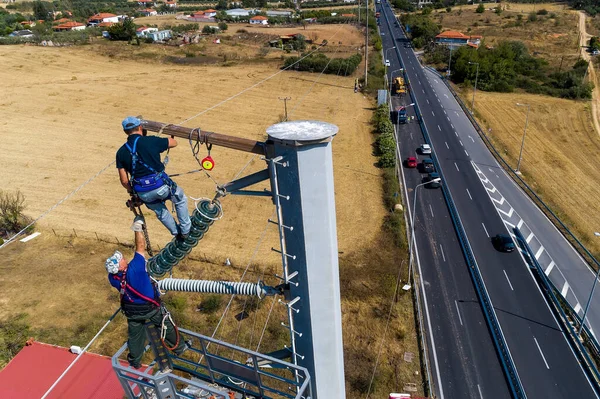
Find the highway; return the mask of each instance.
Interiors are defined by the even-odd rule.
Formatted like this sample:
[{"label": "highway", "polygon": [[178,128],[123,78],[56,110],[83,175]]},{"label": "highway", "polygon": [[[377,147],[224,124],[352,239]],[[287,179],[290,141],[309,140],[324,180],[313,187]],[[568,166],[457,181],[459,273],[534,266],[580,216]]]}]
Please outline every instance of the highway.
[{"label": "highway", "polygon": [[[423,68],[411,48],[405,46],[407,41],[400,27],[394,24],[395,18],[388,4],[384,3],[376,10],[386,14],[380,17],[384,53],[390,61],[389,73],[401,68],[396,51],[390,48],[396,45],[403,62],[432,141],[432,145],[446,183],[454,200],[526,394],[531,398],[591,398],[598,397],[560,328],[528,268],[517,251],[508,254],[496,251],[490,243],[490,236],[508,232],[506,221],[519,213],[516,196],[521,193],[499,167],[473,128],[467,129],[463,122],[468,120],[444,84],[437,76]],[[431,356],[437,396],[450,398],[481,397],[508,397],[505,380],[501,378],[498,356],[490,348],[490,333],[482,329],[481,309],[474,305],[467,309],[475,325],[465,325],[463,310],[467,311],[465,304],[476,303],[473,287],[458,243],[441,194],[438,190],[419,189],[416,217],[417,245],[429,313],[446,312],[448,320],[430,315],[430,342],[435,351]],[[416,123],[399,126],[398,138],[402,156],[415,155],[415,149],[424,141]],[[404,170],[410,202],[413,194],[410,189],[422,178],[417,170]],[[528,236],[529,220],[525,220],[520,226],[531,245],[536,235]],[[461,372],[454,370],[461,361],[469,365]],[[542,249],[532,248],[540,259],[546,255]],[[521,219],[532,209],[523,208]],[[454,299],[460,308],[450,309]],[[455,347],[463,349],[462,353],[455,353]],[[468,392],[460,385],[472,387]],[[452,268],[445,266],[450,258]],[[457,342],[457,335],[465,339]]]}]

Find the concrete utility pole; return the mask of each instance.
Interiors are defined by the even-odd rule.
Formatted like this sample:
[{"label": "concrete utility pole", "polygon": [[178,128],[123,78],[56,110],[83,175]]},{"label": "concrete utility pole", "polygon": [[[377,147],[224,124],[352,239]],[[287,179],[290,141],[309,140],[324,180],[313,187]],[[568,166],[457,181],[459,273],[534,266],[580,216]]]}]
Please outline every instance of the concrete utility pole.
[{"label": "concrete utility pole", "polygon": [[365,73],[364,84],[365,88],[366,88],[368,80],[368,57],[369,35],[369,15],[368,4],[368,0],[366,0],[366,8],[365,15],[366,29],[365,50]]},{"label": "concrete utility pole", "polygon": [[287,101],[292,99],[290,98],[292,97],[283,97],[285,98],[278,97],[278,99],[284,101],[284,107],[285,117],[284,121],[288,121],[287,105]]},{"label": "concrete utility pole", "polygon": [[280,156],[287,166],[276,165],[275,173],[271,173],[272,187],[276,186],[279,193],[282,221],[282,225],[294,228],[285,230],[285,257],[287,261],[287,276],[290,281],[290,299],[286,304],[292,310],[296,349],[297,363],[307,368],[314,382],[314,399],[345,399],[345,391],[337,237],[331,140],[338,130],[336,125],[314,121],[293,121],[276,124],[266,130],[272,145],[268,147],[267,157],[273,159]]},{"label": "concrete utility pole", "polygon": [[519,156],[517,167],[515,171],[515,173],[520,174],[520,165],[521,163],[525,140],[527,127],[528,125],[528,120],[530,108],[530,104],[526,104],[516,103],[517,106],[527,106],[526,120],[525,123],[524,131],[523,135],[522,140]]},{"label": "concrete utility pole", "polygon": [[334,185],[331,142],[338,129],[335,125],[317,121],[295,121],[278,123],[267,129],[268,139],[265,143],[192,128],[152,121],[142,120],[142,127],[147,130],[200,142],[263,155],[267,163],[267,169],[238,179],[218,187],[218,193],[244,193],[240,189],[265,180],[270,180],[270,191],[245,191],[251,195],[263,195],[271,198],[276,208],[281,250],[273,249],[281,254],[285,295],[279,302],[287,309],[291,346],[284,351],[291,357],[293,364],[307,369],[313,390],[310,399],[345,399],[345,387],[342,336],[341,307]]},{"label": "concrete utility pole", "polygon": [[472,106],[471,113],[474,114],[474,104],[476,91],[477,85],[478,75],[479,67],[479,63],[475,62],[468,62],[469,65],[475,64],[477,69],[476,70],[476,76],[473,94],[472,102]]}]

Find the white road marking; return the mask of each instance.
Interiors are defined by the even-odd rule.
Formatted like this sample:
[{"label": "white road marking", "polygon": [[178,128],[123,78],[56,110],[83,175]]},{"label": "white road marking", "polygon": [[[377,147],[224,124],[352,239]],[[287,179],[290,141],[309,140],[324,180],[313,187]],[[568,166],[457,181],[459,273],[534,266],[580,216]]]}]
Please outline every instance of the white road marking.
[{"label": "white road marking", "polygon": [[538,250],[535,255],[535,259],[538,260],[539,260],[539,258],[544,250],[544,248],[542,245]]},{"label": "white road marking", "polygon": [[422,90],[423,94],[425,94],[424,90]]},{"label": "white road marking", "polygon": [[[445,94],[443,95],[447,98],[449,98],[447,94]],[[436,83],[437,83],[437,82],[436,81]]]},{"label": "white road marking", "polygon": [[527,244],[529,244],[529,243],[534,236],[533,232],[531,232],[529,236],[526,239]]},{"label": "white road marking", "polygon": [[505,270],[503,269],[504,274],[512,291],[514,291],[514,289]]},{"label": "white road marking", "polygon": [[445,144],[447,148],[448,150],[449,148],[449,146],[447,142],[445,142]]},{"label": "white road marking", "polygon": [[431,204],[429,204],[430,210],[432,217],[434,217],[433,209],[432,208]]},{"label": "white road marking", "polygon": [[474,141],[473,137],[469,135],[468,137],[471,139],[474,144]]},{"label": "white road marking", "polygon": [[459,140],[460,145],[463,146],[464,146],[461,140]]},{"label": "white road marking", "polygon": [[442,257],[445,263],[446,260],[442,245],[440,243],[439,247],[440,245],[440,249],[441,251]]},{"label": "white road marking", "polygon": [[426,99],[427,104],[430,104],[428,99]]},{"label": "white road marking", "polygon": [[422,81],[418,80],[418,83],[421,84],[421,82]]},{"label": "white road marking", "polygon": [[459,319],[461,325],[463,325],[463,324],[460,312],[457,301],[455,299],[455,303],[457,311],[457,312]]},{"label": "white road marking", "polygon": [[480,386],[481,385],[477,384],[478,391],[480,396],[480,399],[483,399],[483,397]]},{"label": "white road marking", "polygon": [[455,130],[455,134],[457,138],[458,136],[458,134]]},{"label": "white road marking", "polygon": [[554,266],[555,266],[555,262],[553,261],[551,261],[551,262],[545,270],[545,274],[548,276],[551,272]]},{"label": "white road marking", "polygon": [[447,113],[444,109],[443,111],[445,115],[446,114],[447,116]]},{"label": "white road marking", "polygon": [[454,127],[452,123],[451,126],[453,130],[454,128]]},{"label": "white road marking", "polygon": [[447,116],[448,121],[450,121],[450,118]]},{"label": "white road marking", "polygon": [[581,305],[578,303],[577,303],[574,308],[575,313],[579,313],[579,312],[581,309]]},{"label": "white road marking", "polygon": [[493,169],[489,168],[488,169],[489,171],[493,173],[494,172]]},{"label": "white road marking", "polygon": [[561,295],[564,297],[565,297],[567,293],[570,286],[569,285],[567,281],[565,281],[564,285],[561,291]]},{"label": "white road marking", "polygon": [[433,116],[435,116],[434,112],[432,111],[431,111]]},{"label": "white road marking", "polygon": [[541,349],[539,344],[538,343],[537,339],[534,336],[534,340],[542,358],[548,370],[550,368]]},{"label": "white road marking", "polygon": [[468,156],[469,156],[468,152],[465,150],[464,151],[467,157]]},{"label": "white road marking", "polygon": [[509,226],[509,227],[514,229],[515,227],[512,223],[505,221],[503,221],[505,225]]},{"label": "white road marking", "polygon": [[438,124],[437,126],[439,131],[441,131],[441,128]]},{"label": "white road marking", "polygon": [[508,213],[500,209],[497,210],[508,217],[511,217],[514,211],[515,210],[511,207]]},{"label": "white road marking", "polygon": [[498,200],[492,197],[490,198],[495,202],[496,202],[500,205],[502,205],[503,204],[505,200],[504,197],[501,197],[501,200]]},{"label": "white road marking", "polygon": [[520,229],[524,223],[525,222],[521,219],[517,225],[517,229],[518,228]]},{"label": "white road marking", "polygon": [[490,237],[486,228],[483,222],[481,223],[483,228],[485,232],[487,237],[489,238]]},{"label": "white road marking", "polygon": [[457,170],[458,171],[460,171],[458,166],[457,166],[456,162],[454,163]]},{"label": "white road marking", "polygon": [[468,189],[466,189],[467,192],[471,200],[473,200],[473,199]]}]

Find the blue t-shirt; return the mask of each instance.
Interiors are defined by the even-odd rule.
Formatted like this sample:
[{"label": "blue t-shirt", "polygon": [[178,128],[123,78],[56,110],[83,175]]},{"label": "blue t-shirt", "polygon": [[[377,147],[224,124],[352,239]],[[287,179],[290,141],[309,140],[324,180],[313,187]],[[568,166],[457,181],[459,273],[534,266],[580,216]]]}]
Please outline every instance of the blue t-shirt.
[{"label": "blue t-shirt", "polygon": [[[109,274],[108,276],[110,284],[118,290],[121,291],[121,280],[125,274],[126,282],[128,287],[133,287],[134,290],[147,297],[156,300],[157,296],[154,287],[146,270],[146,260],[142,255],[136,252],[133,258],[129,263],[126,273],[120,272],[116,274]],[[127,303],[146,304],[149,303],[137,295],[130,289],[126,287],[123,300]]]},{"label": "blue t-shirt", "polygon": [[[155,136],[144,136],[137,134],[130,134],[127,139],[127,143],[133,150],[134,141],[138,138],[136,147],[136,151],[138,155],[138,161],[135,166],[135,173],[134,178],[139,178],[154,173],[144,166],[142,162],[154,169],[157,172],[161,172],[165,169],[162,163],[160,154],[168,149],[169,139]],[[124,144],[116,153],[116,167],[125,169],[128,173],[132,174],[132,159],[131,152]]]}]

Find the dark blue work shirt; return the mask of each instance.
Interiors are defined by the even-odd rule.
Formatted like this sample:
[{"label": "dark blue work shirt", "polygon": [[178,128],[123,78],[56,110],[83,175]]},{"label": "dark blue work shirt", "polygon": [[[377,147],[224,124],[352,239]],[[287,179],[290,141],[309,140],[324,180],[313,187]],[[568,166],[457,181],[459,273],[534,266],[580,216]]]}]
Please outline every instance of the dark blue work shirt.
[{"label": "dark blue work shirt", "polygon": [[[118,290],[121,291],[121,280],[125,273],[126,282],[128,286],[133,287],[134,290],[147,297],[156,300],[157,296],[155,292],[154,287],[146,270],[146,260],[142,255],[136,252],[133,259],[129,263],[126,273],[120,272],[116,274],[109,274],[108,277],[110,284]],[[131,289],[126,288],[123,300],[127,303],[146,304],[149,302],[136,295]]]},{"label": "dark blue work shirt", "polygon": [[[141,161],[152,168],[157,172],[161,172],[165,169],[162,163],[160,154],[168,149],[169,142],[168,138],[162,138],[155,136],[144,136],[137,134],[132,134],[127,137],[127,142],[132,149],[135,141],[138,137],[136,151],[138,155],[138,161],[135,166],[135,173],[134,178],[137,178],[149,175],[153,173],[140,162]],[[116,167],[125,169],[128,173],[132,174],[132,157],[128,148],[124,145],[119,148],[116,154]]]}]

